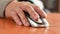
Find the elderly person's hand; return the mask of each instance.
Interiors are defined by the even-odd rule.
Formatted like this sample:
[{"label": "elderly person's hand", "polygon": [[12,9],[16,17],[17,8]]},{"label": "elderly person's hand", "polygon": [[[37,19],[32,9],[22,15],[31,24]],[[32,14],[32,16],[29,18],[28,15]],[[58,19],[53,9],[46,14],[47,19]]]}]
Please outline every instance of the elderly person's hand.
[{"label": "elderly person's hand", "polygon": [[38,14],[45,18],[46,16],[44,12],[37,6],[28,2],[21,2],[23,1],[19,2],[14,0],[13,2],[12,0],[11,4],[10,2],[6,8],[5,13],[6,18],[11,18],[19,25],[29,26],[30,25],[27,18],[24,13],[24,11],[28,13],[32,18],[34,21],[38,21],[38,17],[39,19]]}]

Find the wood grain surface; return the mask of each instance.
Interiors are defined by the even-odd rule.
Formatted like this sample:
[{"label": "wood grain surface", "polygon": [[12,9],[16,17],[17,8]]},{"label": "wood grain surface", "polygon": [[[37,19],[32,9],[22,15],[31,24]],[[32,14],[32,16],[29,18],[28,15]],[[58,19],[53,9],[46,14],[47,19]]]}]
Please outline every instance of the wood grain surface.
[{"label": "wood grain surface", "polygon": [[10,19],[8,19],[0,18],[0,34],[60,34],[60,13],[49,13],[46,15],[48,15],[46,19],[48,20],[50,27],[49,25],[49,29],[43,28],[35,28],[31,27],[19,26]]}]

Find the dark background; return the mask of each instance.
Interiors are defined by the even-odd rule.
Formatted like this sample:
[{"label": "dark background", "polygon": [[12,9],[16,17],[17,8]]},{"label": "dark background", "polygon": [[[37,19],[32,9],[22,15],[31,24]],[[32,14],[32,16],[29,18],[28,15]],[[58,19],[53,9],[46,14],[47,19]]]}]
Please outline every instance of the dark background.
[{"label": "dark background", "polygon": [[[52,12],[56,12],[60,12],[59,10],[60,10],[60,8],[58,11],[58,8],[60,7],[58,7],[60,3],[59,4],[59,0],[50,0],[52,1],[48,0],[39,0],[43,2],[45,9],[46,9]],[[32,3],[31,1],[27,0],[17,0],[20,1],[28,1]],[[53,7],[53,8],[50,7],[54,6]],[[49,6],[50,5],[52,6]]]}]

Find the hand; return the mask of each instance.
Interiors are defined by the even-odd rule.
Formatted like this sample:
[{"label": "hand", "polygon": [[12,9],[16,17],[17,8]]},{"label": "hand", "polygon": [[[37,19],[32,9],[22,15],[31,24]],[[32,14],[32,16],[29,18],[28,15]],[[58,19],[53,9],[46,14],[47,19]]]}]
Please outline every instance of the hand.
[{"label": "hand", "polygon": [[46,16],[46,14],[37,6],[28,2],[24,2],[20,1],[22,2],[15,1],[11,1],[13,2],[9,3],[5,10],[5,14],[6,18],[11,18],[19,25],[29,26],[30,25],[28,21],[26,15],[25,17],[24,11],[28,13],[32,18],[34,21],[38,21],[38,17],[39,19],[38,14],[45,18]]}]

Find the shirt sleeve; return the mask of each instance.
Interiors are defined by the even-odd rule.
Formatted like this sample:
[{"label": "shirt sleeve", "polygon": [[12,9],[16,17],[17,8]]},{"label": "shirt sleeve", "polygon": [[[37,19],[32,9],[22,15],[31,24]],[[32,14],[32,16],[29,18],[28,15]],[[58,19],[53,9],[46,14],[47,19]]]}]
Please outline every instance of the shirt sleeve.
[{"label": "shirt sleeve", "polygon": [[4,17],[4,12],[5,8],[9,2],[13,1],[11,0],[0,0],[0,17]]}]

